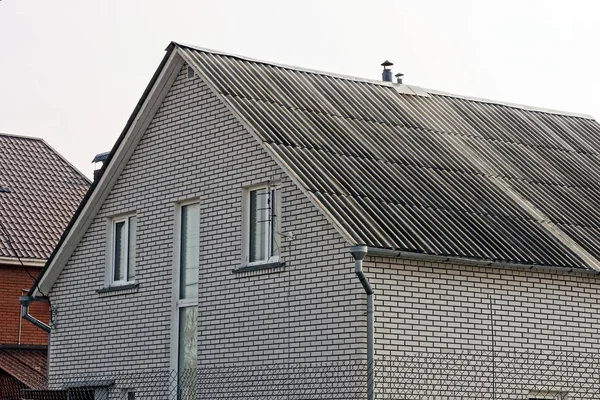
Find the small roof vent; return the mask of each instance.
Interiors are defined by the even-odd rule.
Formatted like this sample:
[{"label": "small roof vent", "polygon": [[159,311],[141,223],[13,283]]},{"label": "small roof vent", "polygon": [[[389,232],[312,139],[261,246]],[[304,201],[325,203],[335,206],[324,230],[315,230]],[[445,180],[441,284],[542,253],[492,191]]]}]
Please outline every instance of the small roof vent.
[{"label": "small roof vent", "polygon": [[397,82],[395,83],[400,84],[404,83],[403,82],[403,79],[402,79],[404,75],[403,73],[398,73],[394,76],[397,78]]},{"label": "small roof vent", "polygon": [[394,64],[388,60],[386,60],[380,65],[384,67],[382,74],[382,80],[385,82],[392,82],[392,73],[391,68]]},{"label": "small roof vent", "polygon": [[[95,169],[93,173],[94,178],[94,182],[98,180],[101,176],[102,170],[102,168],[108,157],[110,153],[111,152],[103,152],[105,153],[100,153],[96,155],[92,161],[95,165]],[[99,167],[98,163],[100,163]]]}]

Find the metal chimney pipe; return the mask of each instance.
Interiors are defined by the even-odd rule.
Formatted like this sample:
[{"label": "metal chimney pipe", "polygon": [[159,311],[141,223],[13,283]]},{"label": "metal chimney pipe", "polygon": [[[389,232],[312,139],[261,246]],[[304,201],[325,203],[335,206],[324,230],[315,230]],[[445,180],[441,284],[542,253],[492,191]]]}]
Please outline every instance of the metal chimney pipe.
[{"label": "metal chimney pipe", "polygon": [[380,65],[384,67],[382,74],[382,80],[385,82],[392,82],[392,75],[391,66],[393,66],[393,63],[388,60],[386,60]]},{"label": "metal chimney pipe", "polygon": [[402,84],[403,82],[402,77],[405,75],[402,73],[398,73],[394,76],[397,78],[397,84]]}]

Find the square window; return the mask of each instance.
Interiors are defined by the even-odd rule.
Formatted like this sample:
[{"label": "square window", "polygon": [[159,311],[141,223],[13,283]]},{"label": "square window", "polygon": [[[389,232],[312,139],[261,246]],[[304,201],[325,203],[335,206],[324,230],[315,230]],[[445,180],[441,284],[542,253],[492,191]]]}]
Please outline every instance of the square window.
[{"label": "square window", "polygon": [[111,220],[109,237],[111,241],[109,251],[108,267],[109,286],[113,286],[122,285],[134,282],[135,276],[136,235],[137,225],[137,219],[134,214],[129,216],[119,217]]},{"label": "square window", "polygon": [[263,185],[244,189],[243,220],[244,220],[243,235],[243,264],[248,265],[277,262],[279,261],[280,252],[279,219],[279,191],[276,186],[267,185]]}]

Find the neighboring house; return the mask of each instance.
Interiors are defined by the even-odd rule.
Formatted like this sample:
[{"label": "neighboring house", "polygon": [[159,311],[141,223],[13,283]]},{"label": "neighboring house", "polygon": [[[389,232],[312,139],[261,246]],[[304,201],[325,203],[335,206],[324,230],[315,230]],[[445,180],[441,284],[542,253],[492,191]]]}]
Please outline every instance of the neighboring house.
[{"label": "neighboring house", "polygon": [[52,331],[49,368],[53,388],[73,387],[73,379],[112,393],[133,397],[153,394],[142,378],[166,389],[168,371],[179,377],[180,397],[237,398],[362,398],[375,379],[375,395],[380,398],[559,398],[587,390],[598,395],[598,379],[586,379],[598,367],[600,308],[600,158],[600,126],[591,117],[459,96],[402,84],[354,78],[269,63],[173,43],[106,161],[101,178],[95,184],[29,295],[47,295],[57,314]]},{"label": "neighboring house", "polygon": [[[21,318],[20,296],[26,295],[57,243],[89,186],[89,181],[45,142],[40,139],[0,133],[0,373],[0,399],[16,398],[19,388],[43,388],[46,384],[46,374],[48,333]],[[50,321],[50,307],[47,301],[42,300],[33,304],[30,309],[32,315],[47,325]]]}]

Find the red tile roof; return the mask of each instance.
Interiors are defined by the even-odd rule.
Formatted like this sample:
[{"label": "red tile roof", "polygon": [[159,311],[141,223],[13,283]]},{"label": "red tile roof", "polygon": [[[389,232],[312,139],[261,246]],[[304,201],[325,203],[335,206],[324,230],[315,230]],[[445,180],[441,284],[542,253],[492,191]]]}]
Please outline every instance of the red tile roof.
[{"label": "red tile roof", "polygon": [[47,348],[26,348],[28,347],[13,348],[9,347],[5,348],[0,347],[0,369],[5,371],[31,389],[42,389],[46,388]]},{"label": "red tile roof", "polygon": [[[41,139],[10,135],[0,133],[0,222],[4,225],[12,240],[12,245],[20,258],[47,259],[58,242],[64,230],[90,185],[90,181]],[[0,229],[0,257],[16,257],[3,233]]]}]

